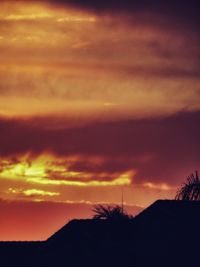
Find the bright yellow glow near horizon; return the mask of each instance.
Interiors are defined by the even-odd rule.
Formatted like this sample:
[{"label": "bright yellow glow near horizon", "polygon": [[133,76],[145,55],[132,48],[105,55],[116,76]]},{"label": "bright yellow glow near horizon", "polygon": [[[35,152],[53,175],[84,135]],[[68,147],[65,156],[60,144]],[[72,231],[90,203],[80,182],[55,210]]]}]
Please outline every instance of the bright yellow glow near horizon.
[{"label": "bright yellow glow near horizon", "polygon": [[46,185],[53,185],[57,186],[61,185],[72,186],[85,187],[112,186],[116,186],[127,185],[131,184],[131,178],[132,172],[123,173],[114,177],[110,180],[101,179],[104,175],[104,173],[97,176],[97,179],[95,179],[94,174],[89,172],[80,172],[68,170],[69,166],[67,164],[63,159],[59,161],[51,155],[43,155],[35,159],[32,159],[28,156],[24,156],[15,163],[9,162],[9,160],[2,160],[3,168],[0,173],[0,177],[9,180],[21,180],[31,184]]}]

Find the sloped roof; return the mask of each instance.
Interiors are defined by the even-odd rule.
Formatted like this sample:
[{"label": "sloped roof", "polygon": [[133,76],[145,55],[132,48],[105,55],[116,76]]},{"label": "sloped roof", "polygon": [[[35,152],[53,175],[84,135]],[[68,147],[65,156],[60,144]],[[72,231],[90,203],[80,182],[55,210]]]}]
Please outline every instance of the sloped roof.
[{"label": "sloped roof", "polygon": [[157,219],[162,220],[160,219],[175,220],[183,220],[187,218],[191,220],[196,219],[200,219],[200,201],[193,201],[173,200],[158,200],[155,202],[140,213],[135,217],[138,220],[143,220],[148,218],[149,220],[153,220]]}]

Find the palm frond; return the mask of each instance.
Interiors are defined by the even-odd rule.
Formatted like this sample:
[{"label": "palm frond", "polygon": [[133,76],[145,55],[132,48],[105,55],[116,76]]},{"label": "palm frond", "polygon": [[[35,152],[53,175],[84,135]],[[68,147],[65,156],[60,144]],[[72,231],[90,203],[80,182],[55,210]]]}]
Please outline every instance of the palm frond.
[{"label": "palm frond", "polygon": [[177,192],[175,199],[178,200],[200,200],[200,181],[197,170],[194,175],[193,173],[189,176],[188,176],[186,181],[182,186]]},{"label": "palm frond", "polygon": [[93,219],[97,219],[114,220],[120,220],[129,219],[132,217],[126,213],[122,208],[122,207],[118,205],[112,206],[108,205],[104,205],[98,204],[100,205],[95,205],[92,210],[94,214]]}]

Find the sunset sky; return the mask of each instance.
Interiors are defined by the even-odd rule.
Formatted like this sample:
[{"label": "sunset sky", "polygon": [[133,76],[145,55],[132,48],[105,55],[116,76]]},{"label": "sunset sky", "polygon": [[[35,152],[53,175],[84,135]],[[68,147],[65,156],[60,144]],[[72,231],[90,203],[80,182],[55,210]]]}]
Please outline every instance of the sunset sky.
[{"label": "sunset sky", "polygon": [[200,169],[200,30],[199,1],[163,0],[84,0],[64,1],[48,0],[24,1],[2,0],[0,4],[0,240],[42,240],[58,229],[71,218],[90,218],[92,205],[97,203],[120,204],[123,190],[126,209],[134,215],[157,199],[174,198],[177,189],[191,172]]}]

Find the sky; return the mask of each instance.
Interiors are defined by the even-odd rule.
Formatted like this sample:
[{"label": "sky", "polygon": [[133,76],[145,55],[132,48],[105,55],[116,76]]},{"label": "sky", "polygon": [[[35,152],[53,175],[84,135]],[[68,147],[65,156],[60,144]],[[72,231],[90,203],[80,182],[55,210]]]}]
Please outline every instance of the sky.
[{"label": "sky", "polygon": [[200,33],[199,2],[194,0],[189,1],[121,0],[80,0],[68,1],[40,0],[32,1],[2,0],[0,4],[0,240],[44,240],[72,218],[90,218],[92,214],[92,206],[98,204],[121,204],[122,192],[126,209],[130,214],[136,214],[157,199],[174,199],[177,189],[192,172],[199,169],[200,157],[200,51]]}]

